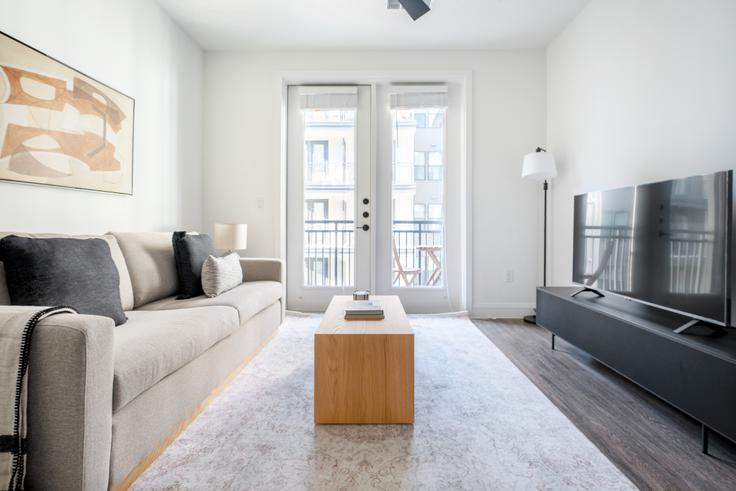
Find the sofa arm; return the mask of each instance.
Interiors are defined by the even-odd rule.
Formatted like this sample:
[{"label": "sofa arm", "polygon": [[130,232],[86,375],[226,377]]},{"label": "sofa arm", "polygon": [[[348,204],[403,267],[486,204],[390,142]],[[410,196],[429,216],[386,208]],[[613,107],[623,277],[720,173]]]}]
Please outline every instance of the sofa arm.
[{"label": "sofa arm", "polygon": [[282,282],[282,260],[273,258],[241,258],[240,262],[244,277],[244,282],[255,281],[263,281],[268,280],[273,281]]},{"label": "sofa arm", "polygon": [[89,315],[61,314],[43,319],[32,334],[27,383],[28,387],[27,434],[28,447],[26,489],[61,490],[100,490],[108,488],[112,427],[112,405],[114,324],[111,318]]}]

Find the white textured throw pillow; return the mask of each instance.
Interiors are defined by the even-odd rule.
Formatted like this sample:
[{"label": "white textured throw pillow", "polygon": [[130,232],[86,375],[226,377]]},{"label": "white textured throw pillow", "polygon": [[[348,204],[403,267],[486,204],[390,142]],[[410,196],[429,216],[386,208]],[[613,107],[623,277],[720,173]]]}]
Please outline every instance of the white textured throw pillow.
[{"label": "white textured throw pillow", "polygon": [[222,257],[217,257],[210,255],[206,258],[203,264],[201,273],[202,285],[205,295],[209,297],[214,297],[239,285],[243,282],[243,274],[240,263],[240,258],[237,253],[233,252]]}]

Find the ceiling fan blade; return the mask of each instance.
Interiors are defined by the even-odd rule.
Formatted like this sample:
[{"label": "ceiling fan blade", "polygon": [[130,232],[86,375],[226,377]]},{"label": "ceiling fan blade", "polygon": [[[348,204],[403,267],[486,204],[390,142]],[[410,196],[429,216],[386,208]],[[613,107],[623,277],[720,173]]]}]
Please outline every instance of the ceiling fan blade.
[{"label": "ceiling fan blade", "polygon": [[430,7],[426,4],[424,0],[398,0],[399,2],[411,17],[414,20],[416,20],[425,14],[430,11]]}]

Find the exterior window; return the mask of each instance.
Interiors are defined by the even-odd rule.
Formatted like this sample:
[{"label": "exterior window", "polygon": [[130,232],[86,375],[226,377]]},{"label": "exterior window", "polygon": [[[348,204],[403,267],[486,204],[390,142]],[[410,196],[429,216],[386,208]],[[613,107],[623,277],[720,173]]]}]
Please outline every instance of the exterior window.
[{"label": "exterior window", "polygon": [[327,220],[329,215],[328,209],[329,207],[329,201],[326,199],[306,199],[305,204],[306,220]]},{"label": "exterior window", "polygon": [[442,219],[442,205],[440,204],[429,204],[428,207],[428,218],[431,220],[438,220]]},{"label": "exterior window", "polygon": [[427,126],[427,114],[423,112],[419,113],[415,113],[414,115],[414,119],[416,123],[416,127],[419,128],[426,128]]},{"label": "exterior window", "polygon": [[414,181],[422,181],[426,179],[426,152],[414,151]]},{"label": "exterior window", "polygon": [[341,140],[341,156],[342,178],[341,183],[349,183],[350,181],[348,163],[347,142],[344,136]]},{"label": "exterior window", "polygon": [[419,203],[421,204],[414,204],[414,211],[413,215],[415,220],[424,220],[427,218],[426,213],[426,206],[427,205]]},{"label": "exterior window", "polygon": [[318,140],[314,140],[312,141],[306,141],[307,173],[307,180],[311,182],[314,174],[326,174],[326,167],[329,157],[329,150],[328,141]]},{"label": "exterior window", "polygon": [[431,151],[427,153],[428,157],[427,160],[428,164],[427,169],[427,180],[436,181],[442,180],[442,152],[437,152]]},{"label": "exterior window", "polygon": [[443,178],[443,171],[442,152],[430,151],[429,152],[415,151],[414,154],[414,177],[415,181],[441,181]]},{"label": "exterior window", "polygon": [[444,111],[439,111],[430,114],[429,127],[434,128],[443,128],[444,124]]}]

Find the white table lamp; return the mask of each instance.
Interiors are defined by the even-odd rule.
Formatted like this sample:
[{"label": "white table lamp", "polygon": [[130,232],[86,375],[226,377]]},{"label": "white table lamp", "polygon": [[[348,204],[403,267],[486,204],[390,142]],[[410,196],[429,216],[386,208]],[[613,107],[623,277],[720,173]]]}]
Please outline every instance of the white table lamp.
[{"label": "white table lamp", "polygon": [[[548,180],[557,177],[557,171],[554,156],[541,147],[537,147],[536,151],[525,155],[522,168],[522,178],[539,181],[543,181],[544,199],[544,215],[543,238],[543,286],[546,286],[547,250],[547,204]],[[536,323],[536,315],[523,317],[525,321],[531,323]]]},{"label": "white table lamp", "polygon": [[216,223],[214,226],[214,243],[216,248],[227,251],[244,250],[247,248],[247,224],[228,224]]}]

